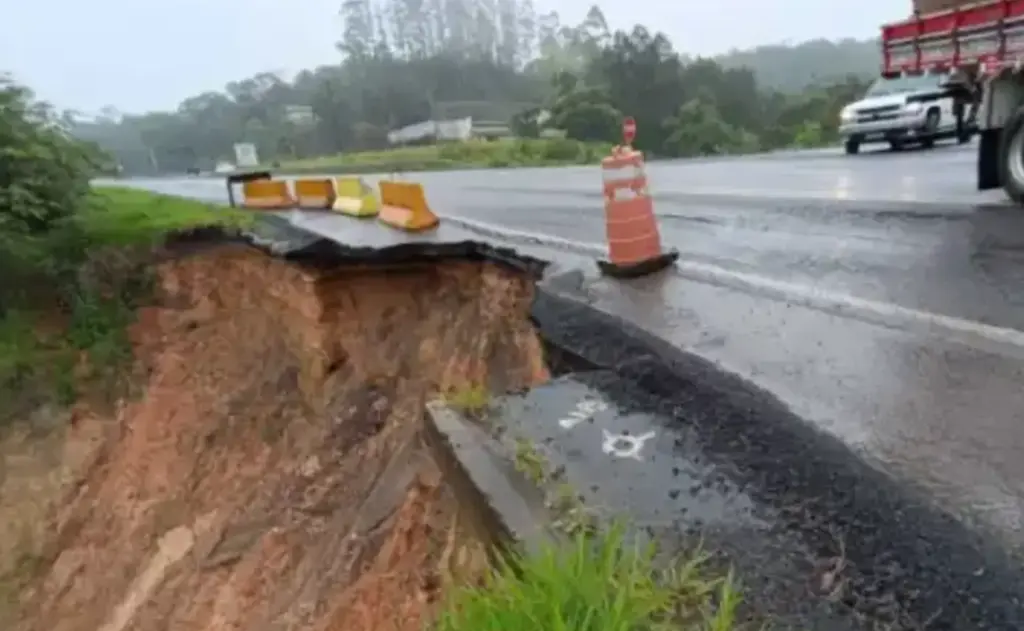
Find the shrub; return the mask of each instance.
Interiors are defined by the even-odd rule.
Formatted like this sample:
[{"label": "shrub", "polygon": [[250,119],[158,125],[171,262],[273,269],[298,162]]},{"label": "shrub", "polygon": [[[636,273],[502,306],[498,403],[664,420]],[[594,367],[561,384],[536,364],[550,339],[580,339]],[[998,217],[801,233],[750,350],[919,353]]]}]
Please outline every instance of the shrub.
[{"label": "shrub", "polygon": [[69,221],[85,204],[92,174],[100,156],[97,150],[71,137],[49,106],[35,100],[31,91],[0,75],[0,267],[4,272],[4,281],[0,286],[0,314],[4,313],[12,302],[24,299],[27,294],[52,285],[54,278],[74,265],[61,266],[52,254],[56,249],[70,244],[67,231],[74,229]]},{"label": "shrub", "polygon": [[98,164],[99,152],[71,137],[48,105],[35,101],[31,91],[0,76],[0,228],[9,233],[37,235],[49,230],[55,223],[74,214],[79,208],[88,190],[93,168]]}]

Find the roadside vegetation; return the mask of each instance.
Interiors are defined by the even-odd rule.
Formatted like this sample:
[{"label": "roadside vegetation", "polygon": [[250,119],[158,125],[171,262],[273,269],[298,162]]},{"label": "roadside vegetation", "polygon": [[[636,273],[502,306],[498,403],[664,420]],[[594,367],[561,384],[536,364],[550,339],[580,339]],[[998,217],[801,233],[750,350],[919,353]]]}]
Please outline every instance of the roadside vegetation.
[{"label": "roadside vegetation", "polygon": [[564,138],[539,139],[522,138],[518,139],[476,140],[404,147],[385,150],[356,152],[285,161],[265,166],[283,174],[316,173],[343,174],[425,171],[459,169],[560,166],[583,164],[594,164],[609,153],[612,145],[606,142],[587,142]]},{"label": "roadside vegetation", "polygon": [[655,563],[656,547],[631,543],[621,525],[615,525],[609,532],[597,537],[577,535],[568,546],[547,548],[530,558],[512,558],[502,564],[481,586],[467,586],[454,591],[438,621],[434,631],[533,631],[543,629],[571,631],[731,631],[737,628],[737,610],[741,600],[730,575],[716,580],[705,579],[704,558],[698,554],[686,561],[668,565]]},{"label": "roadside vegetation", "polygon": [[[409,7],[407,0],[346,0],[340,8],[342,24],[337,36],[338,60],[301,72],[291,81],[268,71],[232,82],[220,90],[190,96],[172,111],[126,114],[112,107],[93,117],[68,115],[74,133],[102,145],[129,174],[184,173],[191,169],[212,170],[219,161],[233,162],[233,143],[253,142],[264,165],[280,164],[283,172],[377,172],[594,163],[608,145],[619,142],[622,117],[633,116],[637,123],[636,147],[653,157],[667,158],[819,146],[837,141],[838,110],[861,95],[881,63],[877,41],[814,41],[794,46],[778,45],[702,59],[686,55],[686,42],[672,42],[652,25],[613,30],[597,5],[577,25],[564,22],[557,14],[538,12],[531,0],[507,0],[498,14],[481,0],[465,0],[459,12],[443,11],[439,5]],[[394,146],[387,134],[422,122],[472,118],[475,130],[490,136],[511,136],[519,140],[437,143],[429,135],[408,141],[425,146]]]},{"label": "roadside vegetation", "polygon": [[83,386],[98,380],[116,379],[117,371],[130,358],[126,330],[138,302],[148,291],[143,257],[135,254],[151,249],[166,232],[198,225],[243,222],[243,215],[213,209],[203,204],[129,189],[93,189],[89,179],[105,161],[101,151],[68,135],[47,105],[37,102],[28,90],[5,80],[0,83],[0,175],[0,265],[4,278],[0,291],[0,426],[26,417],[46,403],[67,404],[74,400]]}]

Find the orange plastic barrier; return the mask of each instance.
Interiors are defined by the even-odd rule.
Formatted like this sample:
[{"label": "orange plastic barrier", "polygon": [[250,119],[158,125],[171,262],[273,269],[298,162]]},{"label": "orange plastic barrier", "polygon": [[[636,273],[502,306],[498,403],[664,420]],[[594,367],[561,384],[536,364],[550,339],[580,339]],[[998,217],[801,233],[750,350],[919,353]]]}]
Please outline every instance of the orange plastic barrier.
[{"label": "orange plastic barrier", "polygon": [[609,261],[597,261],[601,271],[610,276],[629,278],[643,276],[663,269],[673,264],[680,255],[674,250],[663,252],[656,218],[653,212],[653,203],[649,195],[643,154],[627,146],[614,148],[611,155],[603,159],[601,164],[603,179],[607,239],[609,250]]},{"label": "orange plastic barrier", "polygon": [[296,201],[299,208],[314,210],[327,210],[331,208],[336,198],[332,180],[328,178],[320,178],[318,179],[296,179],[293,184]]},{"label": "orange plastic barrier", "polygon": [[259,179],[243,182],[242,187],[243,198],[242,207],[257,210],[276,210],[292,208],[296,206],[296,200],[292,197],[287,181],[267,179]]},{"label": "orange plastic barrier", "polygon": [[422,186],[416,183],[391,181],[381,181],[379,185],[381,197],[381,206],[378,217],[381,222],[406,231],[423,231],[436,228],[440,222],[439,218],[429,209]]}]

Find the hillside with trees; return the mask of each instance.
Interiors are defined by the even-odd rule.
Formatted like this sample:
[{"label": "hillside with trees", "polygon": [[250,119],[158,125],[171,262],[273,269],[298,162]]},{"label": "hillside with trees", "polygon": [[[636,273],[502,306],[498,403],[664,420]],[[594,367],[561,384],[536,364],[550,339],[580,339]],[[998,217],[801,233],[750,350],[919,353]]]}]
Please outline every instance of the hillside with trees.
[{"label": "hillside with trees", "polygon": [[[579,25],[564,25],[556,13],[537,13],[531,0],[345,0],[340,8],[344,26],[337,43],[339,63],[304,71],[289,80],[267,72],[231,83],[223,91],[198,94],[183,101],[175,111],[126,116],[111,108],[92,120],[67,116],[75,134],[104,146],[129,173],[180,172],[193,168],[211,168],[219,160],[230,160],[235,142],[254,142],[265,161],[285,161],[388,147],[387,131],[422,121],[465,117],[508,124],[518,137],[538,136],[549,126],[578,141],[615,142],[623,115],[635,116],[639,127],[638,146],[653,155],[671,157],[817,145],[834,140],[838,109],[861,92],[870,78],[871,42],[812,42],[793,48],[769,47],[707,59],[691,59],[679,53],[664,35],[643,26],[613,33],[596,5]],[[293,116],[304,105],[311,116]]]},{"label": "hillside with trees", "polygon": [[839,41],[832,41],[817,39],[794,45],[765,45],[746,50],[737,50],[715,57],[715,61],[729,69],[748,68],[753,71],[759,85],[765,88],[791,93],[801,92],[809,88],[844,81],[848,75],[864,80],[869,80],[877,76],[881,63],[879,40],[860,40],[846,39]]}]

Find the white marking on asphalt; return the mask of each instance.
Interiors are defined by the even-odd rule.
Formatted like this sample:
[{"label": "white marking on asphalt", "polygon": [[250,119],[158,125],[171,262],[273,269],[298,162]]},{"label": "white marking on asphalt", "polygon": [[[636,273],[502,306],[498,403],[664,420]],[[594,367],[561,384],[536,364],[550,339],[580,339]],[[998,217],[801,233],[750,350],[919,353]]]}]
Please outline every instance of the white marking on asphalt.
[{"label": "white marking on asphalt", "polygon": [[[674,189],[670,191],[673,195],[687,195],[732,198],[755,198],[828,201],[838,199],[850,202],[894,202],[909,201],[902,198],[894,201],[892,184],[887,189],[877,185],[867,188],[842,192],[838,185],[830,188],[804,189],[789,188],[783,189],[763,189],[697,186],[689,186],[684,189]],[[936,205],[948,205],[953,203],[978,204],[976,193],[971,197],[964,195],[943,198],[921,199],[916,196],[911,202]],[[886,190],[886,194],[877,194],[881,190]],[[659,188],[654,194],[656,199],[658,192]]]},{"label": "white marking on asphalt", "polygon": [[607,410],[608,406],[604,401],[598,400],[584,400],[579,402],[571,412],[566,417],[559,420],[559,425],[564,429],[569,430],[590,419],[597,413]]},{"label": "white marking on asphalt", "polygon": [[834,197],[837,199],[844,200],[849,199],[850,195],[850,177],[846,174],[839,175],[834,193]]},{"label": "white marking on asphalt", "polygon": [[[968,344],[975,344],[980,340],[1024,348],[1024,332],[1016,329],[994,326],[971,320],[835,293],[819,290],[807,285],[801,285],[757,275],[734,271],[718,266],[694,261],[680,260],[675,267],[679,273],[694,280],[723,286],[793,304],[892,328],[920,327],[958,338]],[[550,236],[508,229],[459,217],[445,216],[446,220],[482,234],[509,241],[554,248],[589,256],[606,257],[607,247],[598,244],[577,242]]]},{"label": "white marking on asphalt", "polygon": [[692,278],[716,284],[724,285],[807,307],[856,318],[885,326],[900,328],[912,325],[941,329],[970,342],[979,338],[1024,348],[1024,332],[1014,329],[989,325],[979,322],[846,295],[818,290],[812,287],[726,269],[713,265],[692,261],[679,261],[678,268],[683,274]]},{"label": "white marking on asphalt", "polygon": [[918,201],[917,188],[917,178],[914,176],[903,176],[901,180],[901,185],[902,187],[900,197],[902,201]]},{"label": "white marking on asphalt", "polygon": [[602,451],[606,454],[619,458],[632,458],[641,462],[642,460],[640,453],[647,440],[655,437],[655,432],[651,431],[639,436],[634,436],[627,434],[612,434],[607,429],[602,429],[604,440],[602,447]]}]

